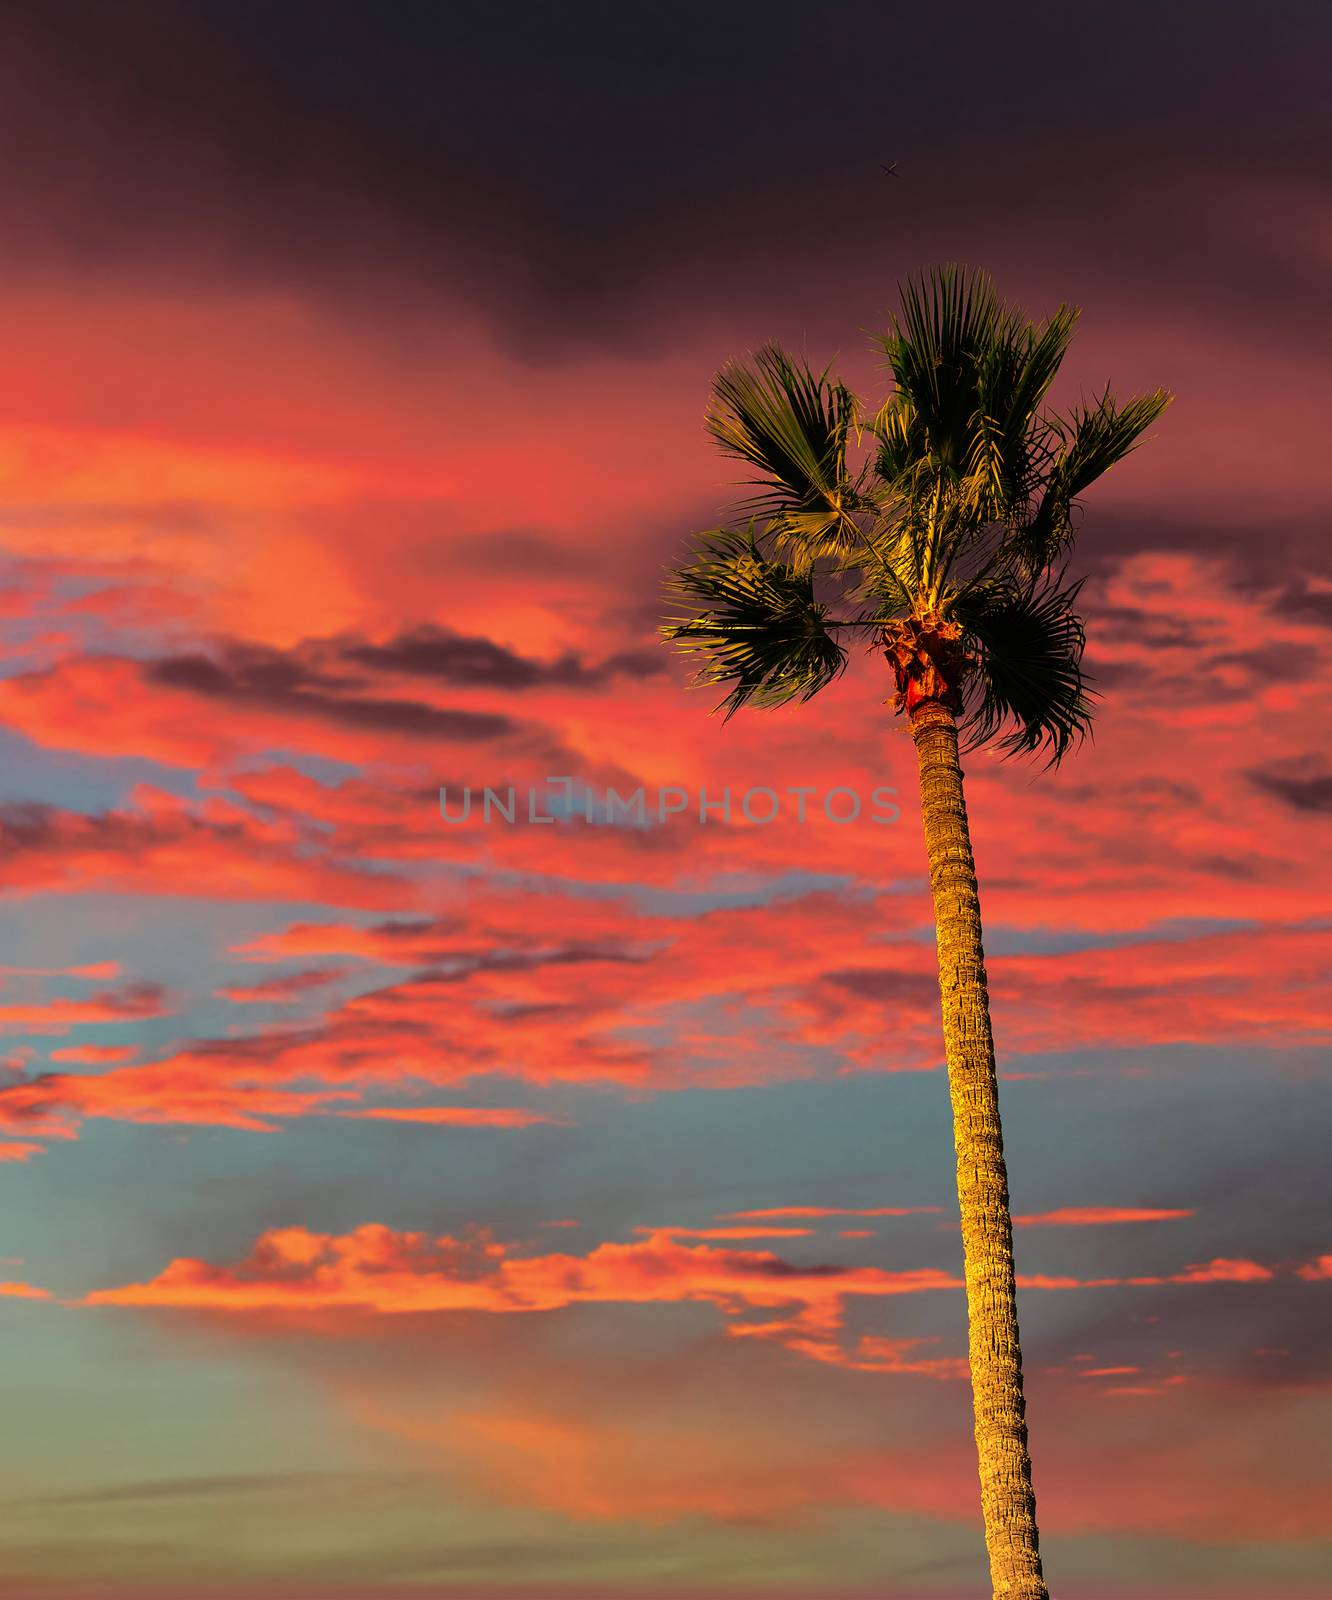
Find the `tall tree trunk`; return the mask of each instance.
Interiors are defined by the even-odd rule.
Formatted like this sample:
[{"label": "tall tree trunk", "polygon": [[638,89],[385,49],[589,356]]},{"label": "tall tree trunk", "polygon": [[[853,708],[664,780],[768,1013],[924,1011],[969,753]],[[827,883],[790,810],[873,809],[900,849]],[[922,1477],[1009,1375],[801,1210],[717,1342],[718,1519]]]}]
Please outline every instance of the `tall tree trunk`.
[{"label": "tall tree trunk", "polygon": [[918,755],[924,829],[935,912],[943,1027],[954,1130],[969,1327],[969,1350],[983,1518],[995,1600],[1049,1600],[1040,1560],[1025,1419],[1008,1189],[1003,1152],[976,875],[967,820],[954,713],[937,699],[926,699],[911,710],[910,724]]}]

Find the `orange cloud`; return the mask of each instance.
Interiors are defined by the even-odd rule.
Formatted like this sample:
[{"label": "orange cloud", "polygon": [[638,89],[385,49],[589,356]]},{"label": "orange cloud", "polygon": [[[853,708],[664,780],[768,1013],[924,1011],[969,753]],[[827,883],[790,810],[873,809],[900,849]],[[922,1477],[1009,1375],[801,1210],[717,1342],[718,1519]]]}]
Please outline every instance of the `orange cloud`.
[{"label": "orange cloud", "polygon": [[59,1047],[49,1052],[51,1061],[82,1065],[99,1065],[107,1063],[118,1063],[128,1061],[138,1053],[138,1046],[106,1046],[84,1045]]},{"label": "orange cloud", "polygon": [[822,1219],[840,1217],[901,1217],[911,1215],[940,1213],[944,1208],[935,1206],[852,1208],[804,1206],[791,1206],[717,1214],[719,1219],[756,1220],[770,1218],[799,1218]]},{"label": "orange cloud", "polygon": [[772,1227],[741,1227],[695,1228],[680,1227],[636,1226],[633,1232],[649,1235],[667,1235],[674,1238],[688,1238],[709,1240],[810,1237],[813,1233],[813,1229]]},{"label": "orange cloud", "polygon": [[[656,1229],[633,1243],[601,1242],[582,1256],[563,1252],[519,1256],[484,1229],[460,1238],[397,1231],[367,1223],[347,1234],[331,1236],[292,1226],[263,1233],[247,1258],[230,1267],[191,1258],[177,1258],[152,1280],[92,1291],[84,1298],[87,1305],[191,1310],[223,1315],[301,1317],[316,1328],[362,1318],[434,1315],[457,1312],[513,1314],[551,1311],[582,1304],[708,1303],[719,1309],[729,1338],[773,1343],[815,1362],[867,1373],[907,1374],[950,1382],[967,1376],[963,1357],[929,1355],[918,1347],[931,1341],[862,1335],[848,1343],[843,1332],[847,1300],[961,1290],[962,1279],[941,1270],[793,1264],[770,1251],[682,1242],[688,1238],[714,1239],[708,1231]],[[1219,1259],[1168,1276],[1085,1279],[1019,1275],[1020,1288],[1056,1291],[1156,1284],[1190,1285],[1269,1282],[1275,1274],[1257,1263]]]},{"label": "orange cloud", "polygon": [[1012,1220],[1015,1226],[1102,1226],[1186,1218],[1196,1214],[1193,1210],[1114,1207],[1068,1207],[1044,1213],[1015,1215]]},{"label": "orange cloud", "polygon": [[664,1526],[691,1517],[770,1528],[797,1526],[820,1508],[865,1504],[957,1521],[968,1500],[975,1474],[963,1441],[934,1446],[924,1457],[919,1450],[830,1449],[825,1444],[796,1451],[761,1426],[731,1424],[701,1431],[692,1422],[667,1418],[648,1429],[545,1408],[477,1409],[434,1415],[360,1391],[342,1396],[358,1421],[398,1440],[457,1482],[461,1491],[492,1502],[551,1510],[579,1522],[632,1521]]},{"label": "orange cloud", "polygon": [[214,1125],[264,1132],[276,1131],[275,1120],[323,1110],[332,1103],[358,1099],[356,1092],[346,1090],[290,1091],[245,1082],[223,1083],[207,1072],[181,1073],[160,1065],[147,1065],[85,1075],[48,1073],[0,1088],[0,1125],[43,1138],[74,1138],[80,1118],[109,1118],[137,1123]]},{"label": "orange cloud", "polygon": [[[907,1449],[866,1449],[840,1442],[831,1446],[812,1429],[791,1448],[794,1411],[783,1411],[780,1440],[763,1412],[704,1422],[675,1403],[664,1414],[645,1404],[632,1427],[620,1416],[599,1414],[595,1390],[571,1402],[550,1391],[503,1393],[452,1411],[383,1385],[370,1389],[360,1371],[335,1391],[354,1419],[406,1447],[412,1460],[439,1472],[461,1497],[557,1512],[576,1521],[674,1523],[690,1517],[786,1528],[802,1526],[820,1509],[865,1506],[962,1523],[975,1515],[975,1465],[961,1413]],[[1076,1426],[1044,1431],[1037,1487],[1049,1522],[1071,1534],[1149,1534],[1199,1546],[1319,1539],[1325,1531],[1326,1473],[1305,1459],[1276,1456],[1262,1484],[1252,1483],[1252,1451],[1272,1438],[1242,1408],[1232,1416],[1231,1439],[1222,1442],[1207,1425],[1219,1397],[1201,1395],[1202,1413],[1181,1410],[1173,1432],[1151,1438],[1152,1459],[1163,1464],[1160,1478],[1142,1474],[1142,1429],[1128,1437],[1101,1421],[1094,1451]],[[865,1340],[885,1369],[948,1382],[966,1379],[966,1363],[921,1354],[930,1341]],[[1188,1385],[1089,1383],[1060,1399],[1066,1416],[1095,1416],[1086,1408],[1137,1396],[1169,1396],[1176,1406],[1187,1405]]]},{"label": "orange cloud", "polygon": [[121,969],[120,964],[114,960],[80,966],[47,968],[38,967],[0,966],[0,980],[12,977],[68,977],[92,980],[112,980],[119,976]]},{"label": "orange cloud", "polygon": [[1226,1283],[1251,1283],[1271,1281],[1276,1275],[1271,1269],[1251,1260],[1216,1258],[1209,1262],[1189,1265],[1172,1275],[1116,1277],[1081,1279],[1071,1276],[1056,1276],[1037,1274],[1017,1274],[1018,1287],[1052,1291],[1099,1287]]},{"label": "orange cloud", "polygon": [[0,1162],[23,1162],[38,1154],[44,1153],[47,1147],[42,1144],[20,1141],[12,1141],[7,1138],[0,1142]]},{"label": "orange cloud", "polygon": [[511,1107],[488,1107],[429,1106],[425,1107],[383,1107],[338,1111],[337,1116],[436,1125],[518,1128],[544,1124],[561,1124],[566,1120],[525,1108]]},{"label": "orange cloud", "polygon": [[0,1297],[49,1300],[51,1296],[50,1291],[21,1282],[9,1281],[0,1281]]},{"label": "orange cloud", "polygon": [[[408,1315],[461,1311],[503,1313],[546,1311],[578,1304],[708,1302],[722,1310],[731,1336],[778,1340],[792,1350],[822,1361],[840,1361],[836,1340],[847,1295],[890,1296],[961,1288],[961,1278],[932,1269],[891,1272],[876,1268],[797,1268],[770,1252],[684,1244],[666,1230],[629,1244],[601,1243],[583,1257],[559,1253],[518,1258],[484,1232],[462,1240],[401,1233],[369,1223],[344,1236],[321,1235],[298,1228],[271,1231],[260,1238],[249,1258],[232,1268],[215,1268],[200,1260],[177,1259],[152,1281],[91,1292],[85,1304],[192,1309],[224,1313],[347,1315]],[[869,1370],[902,1370],[899,1351],[890,1359],[868,1354]],[[753,1310],[785,1313],[773,1321],[745,1322],[733,1320]]]},{"label": "orange cloud", "polygon": [[[1180,1273],[1162,1280],[1168,1283],[1248,1283],[1271,1281],[1275,1275],[1272,1270],[1250,1260],[1222,1258],[1216,1258],[1208,1262],[1187,1267]],[[1132,1279],[1131,1282],[1151,1282],[1151,1279]]]}]

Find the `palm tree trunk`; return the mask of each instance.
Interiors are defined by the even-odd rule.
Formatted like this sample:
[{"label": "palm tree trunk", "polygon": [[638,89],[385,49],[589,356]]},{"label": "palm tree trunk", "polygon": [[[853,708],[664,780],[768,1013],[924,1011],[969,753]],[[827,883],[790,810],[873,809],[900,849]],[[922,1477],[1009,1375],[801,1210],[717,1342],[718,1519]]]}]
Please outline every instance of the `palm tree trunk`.
[{"label": "palm tree trunk", "polygon": [[982,1509],[995,1600],[1048,1600],[1039,1553],[1025,1419],[1007,1178],[1003,1152],[977,884],[966,813],[955,714],[937,699],[927,699],[911,710],[910,724],[918,755],[923,819],[935,913],[943,1027],[953,1119],[969,1325],[969,1350]]}]

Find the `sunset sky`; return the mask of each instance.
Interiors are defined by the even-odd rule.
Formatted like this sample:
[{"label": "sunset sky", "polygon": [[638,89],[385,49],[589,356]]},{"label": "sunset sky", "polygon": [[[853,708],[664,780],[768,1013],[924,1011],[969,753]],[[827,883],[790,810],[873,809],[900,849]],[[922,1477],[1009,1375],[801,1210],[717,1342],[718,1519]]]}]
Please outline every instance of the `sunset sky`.
[{"label": "sunset sky", "polygon": [[[0,7],[0,1044],[0,1590],[90,1600],[634,1600],[959,1600],[985,1594],[951,1136],[914,758],[882,659],[857,649],[847,675],[809,706],[722,718],[657,636],[664,569],[739,493],[701,424],[715,369],[774,338],[876,399],[886,384],[867,335],[888,325],[900,279],[932,262],[968,261],[1034,317],[1069,299],[1085,311],[1055,399],[1167,387],[1178,397],[1147,443],[1088,497],[1078,552],[1100,708],[1094,740],[1052,774],[978,753],[966,759],[1005,1116],[1035,1487],[1053,1600],[1325,1600],[1332,1595],[1332,1187],[1329,1183],[1329,562],[1332,223],[1325,88],[1332,10],[1310,3],[949,6],[323,0],[6,0]],[[437,791],[543,784],[555,774],[598,789],[896,788],[899,821],[707,822],[446,825]]]}]

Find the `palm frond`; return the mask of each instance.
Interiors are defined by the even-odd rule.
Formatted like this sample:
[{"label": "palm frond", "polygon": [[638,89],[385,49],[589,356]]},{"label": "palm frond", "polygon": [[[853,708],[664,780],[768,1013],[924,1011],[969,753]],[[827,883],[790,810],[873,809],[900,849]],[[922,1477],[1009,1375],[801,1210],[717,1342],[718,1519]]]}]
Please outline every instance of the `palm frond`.
[{"label": "palm frond", "polygon": [[874,606],[873,616],[879,620],[908,613],[914,608],[918,588],[916,573],[916,550],[902,536],[900,528],[893,527],[887,536],[874,530],[865,534],[862,548],[852,551],[835,571],[849,582],[848,596],[851,600],[869,602]]},{"label": "palm frond", "polygon": [[977,663],[970,684],[965,723],[967,749],[991,742],[1007,728],[997,747],[1006,754],[1049,753],[1049,764],[1056,765],[1071,746],[1089,734],[1092,716],[1091,691],[1080,666],[1086,636],[1082,620],[1074,608],[1083,580],[1065,585],[1062,574],[1042,581],[1021,582],[1000,576],[975,584],[956,598],[952,612],[963,624]]},{"label": "palm frond", "polygon": [[826,608],[814,599],[812,572],[766,559],[759,552],[752,529],[746,532],[718,529],[702,535],[693,560],[670,577],[667,589],[689,601],[688,613],[671,618],[660,630],[663,636],[702,658],[696,683],[732,686],[719,707],[728,717],[745,704],[767,707],[808,699],[844,671],[848,654],[826,629]]},{"label": "palm frond", "polygon": [[1009,435],[1024,436],[1051,387],[1069,347],[1081,310],[1063,303],[1043,325],[1031,325],[1019,317],[1010,317],[984,374],[984,388],[989,409],[1001,419],[1001,426]]},{"label": "palm frond", "polygon": [[966,468],[975,485],[971,496],[977,513],[1005,520],[1026,503],[1042,462],[1041,443],[1045,429],[1038,414],[1070,343],[1080,312],[1063,304],[1045,324],[1035,325],[1007,309],[996,319],[988,346],[974,352],[977,369],[977,409],[971,420],[972,442]]},{"label": "palm frond", "polygon": [[1066,417],[1050,418],[1053,453],[1045,475],[1043,491],[1021,541],[1029,568],[1035,570],[1048,563],[1072,531],[1072,514],[1077,499],[1089,486],[1141,444],[1146,429],[1159,418],[1174,397],[1162,389],[1119,404],[1108,390],[1093,404],[1076,408]]},{"label": "palm frond", "polygon": [[856,417],[856,399],[846,387],[809,368],[772,344],[759,349],[751,365],[732,364],[717,374],[705,427],[724,451],[758,470],[750,482],[757,490],[746,503],[749,509],[769,518],[769,529],[783,542],[796,547],[802,560],[843,549],[854,534],[849,515],[857,503],[856,487],[849,480],[846,462],[847,439]]},{"label": "palm frond", "polygon": [[1121,404],[1115,401],[1108,389],[1093,406],[1076,408],[1069,420],[1060,430],[1067,442],[1062,471],[1066,491],[1074,498],[1138,446],[1146,429],[1165,411],[1173,396],[1161,389],[1135,398]]},{"label": "palm frond", "polygon": [[901,285],[902,316],[894,319],[892,332],[879,338],[896,386],[899,403],[893,409],[887,465],[891,477],[894,464],[928,456],[941,471],[964,472],[974,436],[974,420],[980,407],[980,359],[992,345],[1005,315],[988,275],[949,264]]}]

